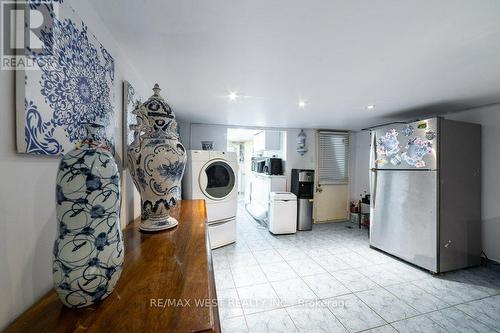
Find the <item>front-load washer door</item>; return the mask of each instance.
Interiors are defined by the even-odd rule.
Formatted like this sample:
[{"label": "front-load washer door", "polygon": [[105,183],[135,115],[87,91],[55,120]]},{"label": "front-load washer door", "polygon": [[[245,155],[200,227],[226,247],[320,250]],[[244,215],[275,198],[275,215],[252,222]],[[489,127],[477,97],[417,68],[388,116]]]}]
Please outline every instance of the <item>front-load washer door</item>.
[{"label": "front-load washer door", "polygon": [[202,168],[199,178],[200,187],[203,193],[209,198],[216,201],[223,200],[235,192],[236,185],[236,177],[234,172],[230,165],[224,160],[217,159],[209,162]]}]

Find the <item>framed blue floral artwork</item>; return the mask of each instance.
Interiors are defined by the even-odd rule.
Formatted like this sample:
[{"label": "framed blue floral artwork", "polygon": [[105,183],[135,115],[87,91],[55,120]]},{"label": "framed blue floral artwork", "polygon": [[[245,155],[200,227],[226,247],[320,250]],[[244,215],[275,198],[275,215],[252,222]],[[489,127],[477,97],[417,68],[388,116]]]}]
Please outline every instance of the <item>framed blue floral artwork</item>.
[{"label": "framed blue floral artwork", "polygon": [[[29,1],[29,10],[42,13],[45,21],[39,30],[40,47],[35,49],[29,46],[24,46],[24,55],[30,62],[30,67],[17,70],[16,82],[17,126],[17,148],[20,153],[43,155],[60,155],[70,151],[85,135],[84,123],[98,123],[106,126],[106,141],[114,147],[114,60],[108,51],[90,31],[88,27],[71,7],[64,0],[52,1]],[[24,25],[17,24],[19,30],[25,28],[24,35],[29,34],[28,23],[29,15],[25,15]]]}]

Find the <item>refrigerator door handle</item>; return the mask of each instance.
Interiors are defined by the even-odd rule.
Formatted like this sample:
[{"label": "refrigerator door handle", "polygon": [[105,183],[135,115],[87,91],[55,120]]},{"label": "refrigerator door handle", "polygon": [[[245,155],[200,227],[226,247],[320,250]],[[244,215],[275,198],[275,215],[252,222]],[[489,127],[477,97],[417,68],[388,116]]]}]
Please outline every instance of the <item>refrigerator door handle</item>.
[{"label": "refrigerator door handle", "polygon": [[370,192],[371,204],[372,208],[375,208],[376,191],[377,183],[377,172],[375,158],[376,160],[376,132],[372,131],[371,141],[370,160],[370,172],[369,176],[370,188],[371,194]]},{"label": "refrigerator door handle", "polygon": [[376,153],[375,155],[376,147],[376,132],[372,130],[371,134],[370,161],[369,168],[371,169],[375,168],[375,163]]},{"label": "refrigerator door handle", "polygon": [[378,176],[377,169],[373,168],[371,170],[371,177],[373,181],[371,185],[372,192],[370,198],[371,198],[372,208],[375,208],[376,203],[377,185]]}]

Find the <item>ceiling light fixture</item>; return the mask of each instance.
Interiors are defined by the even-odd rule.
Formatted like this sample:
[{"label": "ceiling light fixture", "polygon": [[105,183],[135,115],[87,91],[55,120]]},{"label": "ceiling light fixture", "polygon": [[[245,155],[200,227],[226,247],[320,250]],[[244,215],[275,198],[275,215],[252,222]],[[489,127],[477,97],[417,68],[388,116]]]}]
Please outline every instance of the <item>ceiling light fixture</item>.
[{"label": "ceiling light fixture", "polygon": [[368,110],[372,110],[375,109],[375,105],[368,105],[367,108]]},{"label": "ceiling light fixture", "polygon": [[305,108],[306,104],[307,103],[303,100],[300,100],[298,103],[299,108]]},{"label": "ceiling light fixture", "polygon": [[227,97],[230,101],[235,101],[237,100],[239,96],[238,96],[237,92],[230,92]]}]

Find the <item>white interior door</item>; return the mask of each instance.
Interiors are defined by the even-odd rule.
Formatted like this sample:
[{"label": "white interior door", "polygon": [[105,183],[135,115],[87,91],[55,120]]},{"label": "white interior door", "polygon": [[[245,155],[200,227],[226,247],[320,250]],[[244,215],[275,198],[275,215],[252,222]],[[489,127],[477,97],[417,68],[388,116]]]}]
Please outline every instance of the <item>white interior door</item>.
[{"label": "white interior door", "polygon": [[339,221],[344,221],[348,219],[349,197],[349,181],[348,177],[349,173],[349,134],[346,132],[318,131],[316,137],[317,164],[316,181],[316,188],[314,200],[315,214],[315,223],[319,223]]}]

